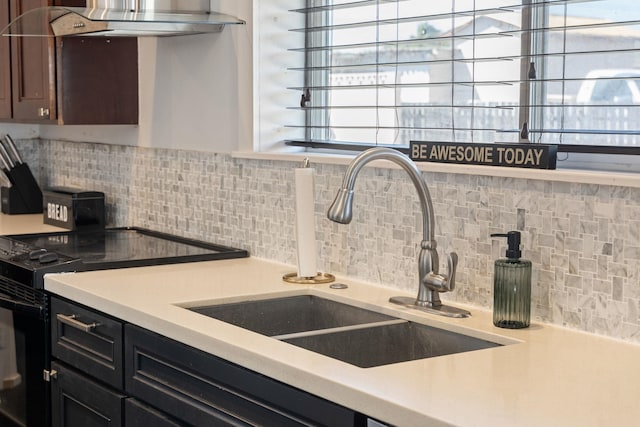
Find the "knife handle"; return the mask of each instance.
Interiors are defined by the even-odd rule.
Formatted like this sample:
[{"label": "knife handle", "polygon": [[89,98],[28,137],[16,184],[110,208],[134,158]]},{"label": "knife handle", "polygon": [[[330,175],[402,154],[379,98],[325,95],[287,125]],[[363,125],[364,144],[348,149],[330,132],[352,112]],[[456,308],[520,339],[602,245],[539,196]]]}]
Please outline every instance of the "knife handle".
[{"label": "knife handle", "polygon": [[8,170],[12,169],[15,165],[8,153],[4,145],[5,144],[0,143],[0,158],[2,158],[3,165],[4,164],[6,164]]},{"label": "knife handle", "polygon": [[23,162],[21,157],[17,149],[17,147],[14,141],[10,136],[11,135],[7,134],[5,136],[5,140],[13,158],[14,159],[16,164],[22,164]]}]

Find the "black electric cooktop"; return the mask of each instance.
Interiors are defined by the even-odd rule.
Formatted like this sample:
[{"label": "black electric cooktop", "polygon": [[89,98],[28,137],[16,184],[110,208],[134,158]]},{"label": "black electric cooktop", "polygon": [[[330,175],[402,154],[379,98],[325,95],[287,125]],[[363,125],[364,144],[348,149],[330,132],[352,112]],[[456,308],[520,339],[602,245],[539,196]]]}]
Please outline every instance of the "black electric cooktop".
[{"label": "black electric cooktop", "polygon": [[187,258],[188,260],[211,259],[226,255],[237,255],[240,250],[174,236],[137,228],[122,228],[118,229],[107,229],[97,232],[63,233],[50,233],[34,235],[9,236],[31,247],[66,255],[71,258],[80,259],[86,263],[120,263],[133,264],[146,261],[156,260],[161,263],[166,260]]},{"label": "black electric cooktop", "polygon": [[52,272],[69,272],[147,266],[248,257],[248,252],[244,250],[195,240],[135,227],[111,228],[96,231],[43,233],[5,236],[0,237],[0,274],[11,277],[15,280],[40,288],[43,275]]}]

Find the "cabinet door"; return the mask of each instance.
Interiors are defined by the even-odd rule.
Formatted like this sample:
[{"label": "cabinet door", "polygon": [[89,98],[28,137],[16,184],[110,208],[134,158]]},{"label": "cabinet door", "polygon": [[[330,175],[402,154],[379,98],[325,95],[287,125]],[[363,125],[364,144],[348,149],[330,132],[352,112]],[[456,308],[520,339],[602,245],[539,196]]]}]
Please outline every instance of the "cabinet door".
[{"label": "cabinet door", "polygon": [[[138,42],[136,37],[63,37],[57,39],[56,53],[57,71],[58,113],[58,124],[84,125],[95,124],[138,124]],[[85,7],[88,0],[54,0],[55,5],[79,7]]]},{"label": "cabinet door", "polygon": [[[0,37],[0,119],[12,118],[11,82],[11,62],[9,37]],[[9,15],[9,4],[3,2],[0,6],[0,30],[4,28],[10,22]]]},{"label": "cabinet door", "polygon": [[123,407],[125,399],[124,395],[99,384],[67,367],[57,362],[52,362],[51,366],[57,373],[51,384],[52,400],[52,427],[123,427]]},{"label": "cabinet door", "polygon": [[[46,121],[55,119],[56,115],[55,88],[55,54],[54,49],[55,39],[51,37],[12,37],[11,39],[13,116],[15,120],[32,121]],[[50,4],[49,0],[10,0],[11,16],[16,17],[32,9],[48,6]]]},{"label": "cabinet door", "polygon": [[124,37],[58,37],[56,52],[57,57],[58,124],[138,124],[138,47],[136,38]]}]

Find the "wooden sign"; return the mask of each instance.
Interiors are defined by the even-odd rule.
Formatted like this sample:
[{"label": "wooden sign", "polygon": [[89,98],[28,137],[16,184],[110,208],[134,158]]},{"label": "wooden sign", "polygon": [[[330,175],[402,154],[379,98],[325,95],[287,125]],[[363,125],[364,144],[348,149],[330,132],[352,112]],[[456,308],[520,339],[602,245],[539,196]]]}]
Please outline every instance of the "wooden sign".
[{"label": "wooden sign", "polygon": [[513,167],[544,169],[556,169],[557,146],[553,145],[531,144],[524,143],[520,144],[504,144],[458,143],[436,142],[410,141],[410,158],[414,161],[420,162],[424,161],[431,162]]}]

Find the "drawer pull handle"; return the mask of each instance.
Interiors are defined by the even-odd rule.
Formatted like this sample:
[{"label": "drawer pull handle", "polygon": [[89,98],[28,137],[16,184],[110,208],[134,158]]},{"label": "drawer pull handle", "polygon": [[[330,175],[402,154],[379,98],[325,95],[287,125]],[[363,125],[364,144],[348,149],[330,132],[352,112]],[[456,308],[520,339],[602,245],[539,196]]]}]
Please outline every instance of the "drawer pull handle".
[{"label": "drawer pull handle", "polygon": [[80,321],[76,319],[76,315],[71,315],[57,314],[56,316],[58,321],[62,323],[85,332],[90,332],[98,326],[98,323],[92,323],[88,324]]}]

